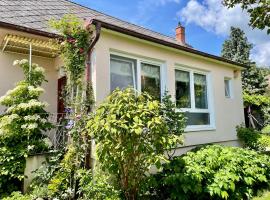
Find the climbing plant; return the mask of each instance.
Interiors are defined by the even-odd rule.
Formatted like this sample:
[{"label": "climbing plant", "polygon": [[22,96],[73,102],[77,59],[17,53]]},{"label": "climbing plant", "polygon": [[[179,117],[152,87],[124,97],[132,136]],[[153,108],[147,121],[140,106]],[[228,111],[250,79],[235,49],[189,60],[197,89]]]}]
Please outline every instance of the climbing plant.
[{"label": "climbing plant", "polygon": [[86,104],[90,106],[93,102],[91,97],[90,102],[85,102],[85,100],[90,98],[86,98],[87,89],[90,89],[91,85],[85,78],[85,69],[86,64],[87,56],[92,38],[92,32],[88,28],[84,26],[84,22],[80,19],[73,15],[65,15],[59,20],[51,20],[50,23],[51,27],[58,31],[62,37],[59,40],[59,44],[61,51],[61,56],[64,62],[64,66],[67,78],[66,95],[65,104],[76,112],[81,112]]},{"label": "climbing plant", "polygon": [[66,74],[67,80],[67,84],[65,90],[65,99],[66,117],[68,120],[65,129],[69,137],[70,144],[67,146],[64,158],[60,163],[59,170],[54,174],[49,182],[49,186],[48,187],[51,197],[61,197],[61,199],[74,199],[78,198],[78,190],[80,178],[78,175],[79,171],[83,169],[89,170],[90,166],[91,142],[91,138],[86,133],[86,120],[88,113],[91,109],[94,102],[92,91],[92,85],[86,76],[86,64],[89,52],[89,47],[92,40],[92,33],[90,29],[84,25],[84,21],[72,15],[66,15],[59,20],[51,20],[50,23],[51,27],[57,31],[62,36],[59,40],[59,44]]},{"label": "climbing plant", "polygon": [[30,154],[41,152],[46,150],[49,148],[44,139],[44,132],[52,128],[52,124],[48,120],[49,115],[45,110],[47,103],[39,101],[39,97],[43,93],[43,89],[39,86],[45,81],[44,69],[36,64],[32,64],[30,68],[28,60],[14,61],[14,64],[20,66],[23,70],[25,76],[24,80],[17,83],[15,88],[7,92],[4,96],[0,98],[0,104],[6,107],[4,114],[0,116],[0,197],[15,190],[20,190],[22,187],[22,181],[24,177],[25,158]]}]

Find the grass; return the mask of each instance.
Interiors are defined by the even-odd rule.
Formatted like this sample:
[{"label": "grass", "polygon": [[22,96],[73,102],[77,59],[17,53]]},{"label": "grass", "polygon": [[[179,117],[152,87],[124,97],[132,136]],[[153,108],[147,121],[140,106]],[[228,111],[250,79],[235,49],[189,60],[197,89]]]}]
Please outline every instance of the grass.
[{"label": "grass", "polygon": [[270,200],[270,190],[269,192],[265,192],[261,197],[256,197],[252,200]]}]

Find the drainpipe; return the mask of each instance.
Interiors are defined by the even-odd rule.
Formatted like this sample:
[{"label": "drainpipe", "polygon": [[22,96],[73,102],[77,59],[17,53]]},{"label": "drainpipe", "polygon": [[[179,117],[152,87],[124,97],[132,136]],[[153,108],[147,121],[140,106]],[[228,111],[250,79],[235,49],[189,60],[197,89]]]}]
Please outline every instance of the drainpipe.
[{"label": "drainpipe", "polygon": [[[94,24],[95,26],[95,36],[89,47],[87,52],[86,71],[86,82],[92,81],[91,80],[91,55],[94,47],[98,40],[100,36],[101,30],[101,24],[102,23],[98,22],[95,24],[93,22],[93,20],[86,22],[86,28],[89,28],[90,26],[90,25]],[[85,168],[87,169],[91,169],[92,173],[93,174],[94,174],[93,165],[94,167],[94,162],[92,159],[92,154],[93,139],[89,137],[91,136],[86,136],[86,140],[89,141],[90,141],[90,143],[86,151],[85,160]],[[92,108],[89,108],[89,112],[90,110]]]},{"label": "drainpipe", "polygon": [[90,28],[88,27],[93,24],[95,25],[95,36],[88,49],[87,54],[86,71],[86,79],[87,81],[91,80],[91,56],[93,49],[95,45],[99,39],[101,31],[101,24],[100,22],[94,23],[93,20],[91,20],[85,24],[86,28]]}]

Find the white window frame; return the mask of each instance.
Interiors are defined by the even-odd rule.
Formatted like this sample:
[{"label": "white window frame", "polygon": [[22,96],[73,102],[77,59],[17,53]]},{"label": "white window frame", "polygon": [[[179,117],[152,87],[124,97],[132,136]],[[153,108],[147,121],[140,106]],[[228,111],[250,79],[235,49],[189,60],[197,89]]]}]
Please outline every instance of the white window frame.
[{"label": "white window frame", "polygon": [[[109,59],[111,62],[111,56],[117,56],[129,59],[131,59],[135,60],[136,64],[136,73],[133,73],[137,75],[136,80],[136,87],[135,89],[139,92],[141,92],[141,64],[143,63],[153,65],[159,67],[160,67],[160,90],[161,97],[165,94],[166,88],[166,66],[164,62],[159,62],[155,60],[150,58],[146,58],[138,56],[134,56],[129,54],[112,51],[110,53],[110,59]],[[109,61],[109,74],[111,74],[111,64]],[[109,88],[111,88],[111,76],[108,77],[110,77],[109,84]]]},{"label": "white window frame", "polygon": [[[186,127],[185,132],[201,131],[206,130],[214,130],[216,129],[215,124],[215,119],[213,105],[212,83],[211,74],[210,72],[201,70],[194,68],[188,67],[186,66],[176,65],[174,71],[179,70],[187,72],[189,72],[190,84],[190,94],[191,108],[179,108],[178,110],[181,112],[202,113],[209,113],[209,117],[210,123],[209,125],[190,125]],[[207,88],[207,102],[208,108],[206,109],[202,109],[196,108],[195,103],[194,82],[194,73],[197,74],[205,75],[206,76]],[[175,90],[176,92],[176,87]]]},{"label": "white window frame", "polygon": [[[229,96],[226,96],[226,94],[223,95],[225,95],[225,98],[230,99],[234,98],[233,97],[233,91],[232,82],[232,78],[226,77],[224,79],[224,91],[225,89],[225,85],[226,87],[225,83],[226,85],[225,81],[228,81],[229,85]],[[225,91],[223,92],[225,93]]]}]

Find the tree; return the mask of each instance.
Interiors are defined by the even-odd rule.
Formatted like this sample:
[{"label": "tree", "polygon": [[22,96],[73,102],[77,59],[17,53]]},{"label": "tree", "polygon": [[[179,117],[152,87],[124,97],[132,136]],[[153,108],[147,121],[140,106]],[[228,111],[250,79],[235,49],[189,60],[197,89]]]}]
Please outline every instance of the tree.
[{"label": "tree", "polygon": [[247,10],[247,11],[250,15],[250,26],[252,26],[254,28],[262,29],[262,30],[266,28],[267,30],[268,28],[267,33],[270,34],[270,12],[269,14],[270,6],[270,1],[268,0],[223,0],[224,5],[228,7],[229,8],[235,7],[236,5],[240,4],[242,9]]},{"label": "tree", "polygon": [[249,43],[247,37],[246,37],[244,32],[240,29],[239,28],[231,27],[231,32],[229,38],[224,42],[221,54],[221,56],[230,60],[241,63],[246,65],[247,69],[242,72],[242,83],[244,92],[248,93],[249,94],[264,94],[265,90],[266,90],[267,84],[265,78],[265,74],[262,69],[258,68],[255,63],[253,63],[250,59],[250,52],[252,48],[252,44]]},{"label": "tree", "polygon": [[[170,106],[164,105],[158,101],[153,100],[147,93],[138,94],[134,89],[128,88],[123,91],[117,89],[97,108],[96,112],[91,118],[88,123],[89,134],[94,137],[97,144],[97,157],[103,170],[107,171],[115,177],[125,195],[126,199],[133,200],[138,198],[139,187],[146,175],[152,165],[161,166],[161,161],[166,161],[165,152],[173,148],[182,141],[181,132],[182,134],[185,124],[185,119],[183,115]],[[166,98],[165,104],[170,104],[168,98]]]},{"label": "tree", "polygon": [[250,60],[250,52],[252,48],[252,44],[249,43],[247,38],[245,35],[244,30],[243,32],[240,28],[232,27],[231,28],[229,39],[225,40],[225,41],[223,44],[221,55],[223,57],[231,60],[237,62],[244,64],[250,65],[251,61]]},{"label": "tree", "polygon": [[30,65],[27,60],[14,61],[14,64],[20,66],[23,70],[26,79],[18,83],[15,88],[7,92],[6,95],[0,98],[0,104],[7,108],[4,114],[0,118],[0,192],[0,196],[6,193],[9,193],[13,190],[20,190],[22,186],[22,180],[24,176],[25,158],[30,154],[42,152],[48,148],[44,140],[45,136],[42,133],[52,128],[52,126],[48,119],[49,114],[45,110],[47,103],[39,101],[39,97],[43,93],[43,89],[39,87],[45,79],[44,74],[44,69],[35,64],[31,65],[32,70],[29,70]]}]

